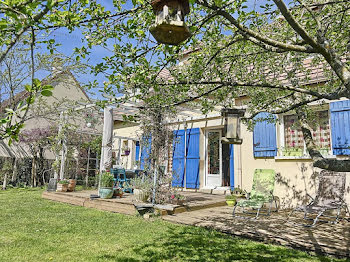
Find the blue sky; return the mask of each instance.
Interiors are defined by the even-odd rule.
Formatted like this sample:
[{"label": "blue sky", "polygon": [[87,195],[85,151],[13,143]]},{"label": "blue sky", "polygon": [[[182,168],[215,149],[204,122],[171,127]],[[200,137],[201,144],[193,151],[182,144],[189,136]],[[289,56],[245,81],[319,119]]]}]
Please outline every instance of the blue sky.
[{"label": "blue sky", "polygon": [[[72,56],[74,47],[82,47],[82,40],[81,40],[83,36],[80,30],[76,30],[70,33],[65,29],[59,29],[52,32],[50,36],[56,40],[56,43],[62,44],[57,49],[58,51],[66,56]],[[88,62],[83,60],[81,62],[86,62],[90,64],[90,65],[94,65],[103,61],[102,58],[111,55],[112,53],[106,49],[99,46],[95,46],[91,51]],[[104,80],[105,80],[103,75],[94,76],[87,70],[86,74],[75,75],[82,84],[87,83],[90,81],[97,80],[100,84],[101,87]],[[248,0],[247,5],[250,8],[255,7],[260,8],[258,7],[266,2],[273,3],[272,1],[264,0]],[[101,0],[100,2],[105,6],[107,10],[113,10],[113,5],[111,0]],[[38,78],[42,78],[48,75],[50,72],[40,72],[37,76]],[[92,98],[97,98],[99,99],[104,98],[97,92]],[[127,1],[126,8],[131,8],[131,1]],[[290,3],[290,0],[285,1]]]}]

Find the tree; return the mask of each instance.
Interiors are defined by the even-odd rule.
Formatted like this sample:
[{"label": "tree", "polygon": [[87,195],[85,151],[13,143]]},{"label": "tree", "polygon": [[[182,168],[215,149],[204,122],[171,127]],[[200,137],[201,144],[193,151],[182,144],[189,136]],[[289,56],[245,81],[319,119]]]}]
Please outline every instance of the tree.
[{"label": "tree", "polygon": [[[49,37],[49,33],[60,28],[64,28],[71,32],[75,29],[81,26],[85,26],[90,27],[94,25],[100,25],[107,19],[117,19],[123,16],[130,11],[118,10],[112,13],[95,0],[49,0],[45,1],[39,0],[8,0],[0,2],[0,64],[1,66],[10,55],[17,44],[22,41],[25,48],[27,48],[28,61],[26,68],[30,73],[30,83],[22,86],[30,95],[23,101],[15,105],[15,108],[7,107],[0,119],[0,140],[9,138],[9,143],[19,138],[19,133],[22,128],[30,106],[34,103],[35,97],[39,94],[46,96],[51,95],[51,86],[42,84],[35,76],[35,53],[38,47],[45,46],[52,55],[55,52],[57,44],[53,38]],[[79,48],[75,52],[80,53]],[[85,56],[85,53],[80,55]]]},{"label": "tree", "polygon": [[[95,65],[93,69],[94,74],[104,73],[107,79],[100,87],[101,91],[114,95],[122,91],[126,96],[115,100],[121,102],[133,99],[143,102],[139,109],[165,108],[172,112],[174,107],[183,103],[200,105],[204,111],[209,111],[216,105],[231,106],[234,98],[243,94],[249,96],[251,100],[248,106],[249,123],[260,110],[278,114],[294,110],[298,113],[307,147],[316,167],[340,171],[350,170],[350,161],[345,160],[325,159],[317,150],[310,134],[309,118],[313,113],[305,112],[304,107],[311,102],[344,98],[350,98],[349,40],[350,32],[350,2],[342,0],[331,1],[323,0],[272,0],[258,1],[236,0],[229,1],[215,0],[191,0],[191,12],[186,20],[193,35],[179,46],[171,46],[155,43],[148,30],[155,19],[151,5],[143,0],[133,0],[132,2],[114,1],[114,7],[105,8],[94,1],[79,0],[74,1],[33,1],[27,7],[25,0],[0,6],[6,16],[0,23],[4,25],[0,38],[0,43],[4,51],[0,59],[0,63],[16,41],[24,34],[29,34],[29,45],[33,51],[36,32],[64,27],[72,31],[78,26],[84,36],[84,46],[75,48],[76,59],[86,58],[96,45],[108,48],[114,54],[104,58],[104,62]],[[312,68],[319,68],[325,80],[323,85],[310,85]],[[179,66],[178,61],[183,55],[190,58],[183,66]],[[50,49],[54,50],[55,41],[49,38],[46,43]],[[92,82],[90,87],[97,87],[98,83]],[[164,72],[168,72],[168,76],[164,78]]]},{"label": "tree", "polygon": [[[39,179],[37,176],[38,172],[44,172],[43,168],[44,154],[46,149],[47,151],[50,147],[53,139],[53,135],[57,132],[57,128],[49,127],[43,128],[36,128],[28,130],[23,131],[20,136],[20,142],[26,143],[29,148],[30,152],[32,156],[32,171],[31,184],[34,188],[38,185]],[[46,181],[42,181],[43,185]]]},{"label": "tree", "polygon": [[[216,105],[231,106],[234,99],[243,94],[251,98],[247,108],[251,116],[246,120],[251,123],[256,115],[262,111],[279,114],[295,110],[298,114],[307,148],[314,162],[315,167],[338,171],[350,171],[350,160],[325,159],[317,149],[312,138],[309,118],[314,114],[305,108],[311,102],[344,98],[350,98],[350,63],[349,59],[350,13],[350,5],[349,1],[299,0],[285,2],[281,0],[259,1],[259,6],[255,6],[256,2],[243,0],[223,1],[191,0],[191,13],[187,19],[193,36],[182,45],[173,47],[155,43],[148,33],[148,29],[154,18],[150,5],[129,14],[128,18],[114,25],[106,35],[100,33],[98,39],[94,38],[90,43],[103,42],[112,37],[120,40],[128,38],[128,44],[114,44],[114,55],[95,67],[95,72],[110,73],[103,89],[111,93],[117,91],[126,93],[125,100],[135,99],[142,100],[145,104],[139,108],[170,108],[185,103],[200,105],[204,111],[209,111]],[[313,73],[316,68],[325,80],[322,85],[311,84]],[[181,55],[190,57],[182,66],[178,65],[177,60]],[[96,28],[90,35],[95,35],[101,30]],[[134,1],[136,7],[142,6],[142,2]],[[163,77],[165,69],[169,72],[167,78]]]},{"label": "tree", "polygon": [[2,190],[6,190],[8,182],[8,178],[11,174],[13,169],[13,163],[12,159],[4,159],[0,171],[1,172],[0,175],[1,176],[3,177]]}]

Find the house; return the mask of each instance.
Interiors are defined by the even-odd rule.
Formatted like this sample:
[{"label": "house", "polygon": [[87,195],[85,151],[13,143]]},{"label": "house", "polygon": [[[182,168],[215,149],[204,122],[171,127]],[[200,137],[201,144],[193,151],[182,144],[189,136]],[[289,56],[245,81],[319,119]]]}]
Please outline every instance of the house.
[{"label": "house", "polygon": [[[88,96],[84,90],[71,72],[67,71],[59,71],[55,70],[51,75],[42,81],[42,84],[49,84],[53,86],[52,96],[49,97],[41,96],[36,97],[35,102],[31,105],[24,123],[24,127],[21,131],[22,134],[33,130],[37,133],[54,135],[58,133],[61,112],[67,111],[68,108],[85,107],[81,105],[92,104]],[[11,183],[14,184],[22,183],[34,185],[46,183],[53,173],[52,163],[57,157],[49,145],[40,148],[40,153],[35,150],[30,150],[30,142],[24,140],[19,142],[14,142],[9,146],[6,140],[0,140],[0,171],[5,161],[10,161],[13,168]],[[87,149],[82,149],[78,150],[74,149],[73,155],[66,162],[66,172],[63,173],[68,177],[72,177],[86,180],[86,185],[89,182],[88,175],[93,176],[98,168],[98,157],[93,150]],[[102,130],[102,118],[95,118],[99,113],[93,108],[89,108],[78,112],[67,119],[66,123],[77,126],[81,135],[76,139],[82,139],[85,133],[89,136],[97,133],[101,134]],[[15,96],[11,102],[9,100],[1,102],[1,107],[2,111],[11,104],[12,105],[25,100],[30,94],[26,91],[22,91]],[[91,127],[90,118],[94,118],[93,121],[100,120],[93,129],[88,127],[88,120]],[[4,185],[6,186],[6,179],[4,179]],[[67,141],[68,146],[72,141]],[[49,132],[49,128],[54,128]],[[37,153],[36,157],[32,156]]]},{"label": "house", "polygon": [[[90,99],[72,73],[68,71],[59,71],[55,70],[50,76],[43,80],[43,84],[49,84],[54,87],[52,96],[48,97],[38,96],[34,104],[29,108],[27,120],[24,123],[24,127],[21,131],[30,130],[36,128],[43,128],[56,125],[58,124],[60,115],[60,108],[64,109],[64,106],[70,103],[77,102],[89,103]],[[25,158],[30,157],[30,153],[26,145],[22,143],[13,143],[10,147],[6,141],[0,141],[0,157]],[[15,95],[12,103],[17,103],[25,100],[30,94],[25,90]],[[55,157],[53,153],[49,151],[45,151],[45,158],[50,159],[54,159]],[[11,101],[7,100],[1,103],[1,112],[9,105]]]},{"label": "house", "polygon": [[[291,113],[275,116],[279,119],[276,124],[267,121],[257,122],[253,130],[249,130],[245,125],[241,125],[241,135],[244,142],[240,145],[231,145],[223,144],[219,141],[223,135],[224,120],[220,113],[220,107],[208,115],[203,115],[199,111],[182,108],[177,119],[169,120],[168,125],[174,135],[174,142],[170,150],[167,163],[168,171],[173,173],[173,186],[189,190],[199,190],[203,192],[220,193],[226,193],[230,189],[237,187],[250,192],[252,187],[254,170],[258,168],[265,169],[273,169],[277,172],[274,195],[279,198],[281,207],[287,208],[311,201],[306,194],[314,195],[317,188],[317,175],[321,170],[313,167],[313,162],[307,153],[301,130],[295,124],[297,117]],[[315,143],[323,155],[331,158],[342,159],[350,159],[350,99],[308,104],[316,110],[315,122],[317,122],[312,131]],[[119,148],[128,148],[130,152],[127,156],[121,154],[121,162],[126,168],[132,169],[135,165],[144,169],[151,141],[142,144],[142,132],[137,124],[126,122],[120,117],[115,116],[114,133],[119,139],[115,141],[114,147],[117,152]],[[310,81],[306,84],[317,85],[322,84],[326,79],[322,73],[321,67],[313,67],[310,60],[306,60],[311,69],[308,75]],[[234,100],[236,106],[242,106],[250,99],[244,95]],[[350,207],[350,175],[348,175],[345,198]],[[257,117],[262,118],[266,117],[267,113],[262,112]]]}]

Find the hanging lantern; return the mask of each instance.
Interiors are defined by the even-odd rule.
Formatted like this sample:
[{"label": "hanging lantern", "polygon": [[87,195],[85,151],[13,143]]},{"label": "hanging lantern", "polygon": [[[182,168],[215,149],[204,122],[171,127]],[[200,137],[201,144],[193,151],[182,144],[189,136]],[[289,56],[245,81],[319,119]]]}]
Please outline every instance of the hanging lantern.
[{"label": "hanging lantern", "polygon": [[184,21],[184,16],[188,14],[190,10],[189,7],[189,0],[153,0],[151,3],[154,12],[156,16],[156,21],[150,28],[151,33],[157,41],[157,42],[172,45],[177,45],[187,39],[191,34],[189,30]]},{"label": "hanging lantern", "polygon": [[224,144],[242,144],[242,139],[240,135],[240,118],[244,116],[245,110],[246,109],[233,109],[225,108],[221,110],[221,115],[225,118],[224,135],[225,136],[221,138],[221,142]]}]

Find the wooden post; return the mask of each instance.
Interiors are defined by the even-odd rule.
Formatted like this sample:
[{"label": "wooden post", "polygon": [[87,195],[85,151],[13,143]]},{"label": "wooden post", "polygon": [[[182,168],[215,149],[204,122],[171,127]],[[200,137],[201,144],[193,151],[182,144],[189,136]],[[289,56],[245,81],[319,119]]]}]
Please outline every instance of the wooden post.
[{"label": "wooden post", "polygon": [[36,159],[37,158],[33,157],[32,162],[32,168],[31,172],[32,174],[31,181],[32,187],[36,187]]},{"label": "wooden post", "polygon": [[152,196],[153,194],[152,200],[152,202],[153,206],[155,204],[156,192],[157,180],[158,170],[159,166],[156,164],[155,166],[153,180],[153,189]]},{"label": "wooden post", "polygon": [[75,180],[77,180],[77,178],[79,170],[79,155],[80,149],[79,147],[78,154],[76,160],[76,169],[75,176]]},{"label": "wooden post", "polygon": [[[59,135],[62,131],[62,127],[64,118],[64,112],[62,111],[61,110],[59,122],[58,133]],[[55,168],[54,171],[54,179],[58,179],[58,175],[57,168]],[[59,160],[59,155],[57,151],[55,153],[55,162],[57,163]],[[62,142],[61,140],[60,143]],[[62,154],[62,149],[61,152]]]},{"label": "wooden post", "polygon": [[14,183],[17,178],[18,168],[18,162],[17,158],[14,158],[13,167],[11,182],[12,183]]},{"label": "wooden post", "polygon": [[117,164],[120,165],[121,165],[121,145],[122,141],[121,143],[121,138],[118,139],[119,143],[118,148],[118,153]]},{"label": "wooden post", "polygon": [[[63,132],[62,144],[61,157],[60,174],[60,180],[64,179],[65,167],[66,156],[67,154],[66,137],[64,133]],[[67,115],[64,114],[62,126],[63,125],[65,124],[67,119]]]},{"label": "wooden post", "polygon": [[88,152],[87,164],[86,179],[86,187],[88,187],[88,183],[89,173],[89,168],[90,154],[90,147],[89,145]]},{"label": "wooden post", "polygon": [[104,123],[103,130],[102,143],[101,156],[100,169],[99,182],[98,189],[100,188],[100,184],[101,176],[102,172],[112,167],[112,154],[113,132],[113,123],[114,125],[113,116],[113,108],[111,107],[105,107],[104,110]]}]

